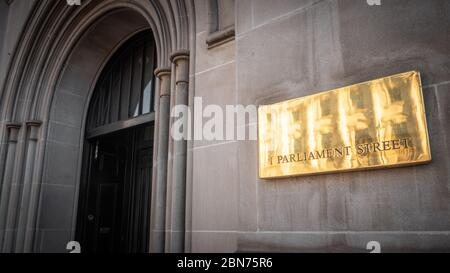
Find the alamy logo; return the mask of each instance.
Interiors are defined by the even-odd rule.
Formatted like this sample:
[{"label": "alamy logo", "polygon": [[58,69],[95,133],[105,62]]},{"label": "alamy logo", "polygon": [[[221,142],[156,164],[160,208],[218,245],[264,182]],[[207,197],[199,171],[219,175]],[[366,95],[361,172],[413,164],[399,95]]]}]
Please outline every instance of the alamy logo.
[{"label": "alamy logo", "polygon": [[67,244],[66,248],[69,252],[70,253],[81,253],[81,246],[79,242],[75,241],[71,241]]},{"label": "alamy logo", "polygon": [[372,251],[369,253],[381,253],[381,244],[377,241],[372,241],[367,244],[366,249]]},{"label": "alamy logo", "polygon": [[81,0],[66,0],[68,5],[72,6],[77,5],[75,6],[80,6],[81,4]]},{"label": "alamy logo", "polygon": [[244,140],[257,140],[257,107],[254,105],[243,106],[245,105],[226,105],[223,107],[212,104],[204,106],[202,97],[194,97],[193,112],[189,106],[183,105],[177,105],[172,108],[171,116],[174,120],[171,129],[171,135],[173,139],[177,141],[184,140],[192,140],[221,141],[225,140],[229,141]]}]

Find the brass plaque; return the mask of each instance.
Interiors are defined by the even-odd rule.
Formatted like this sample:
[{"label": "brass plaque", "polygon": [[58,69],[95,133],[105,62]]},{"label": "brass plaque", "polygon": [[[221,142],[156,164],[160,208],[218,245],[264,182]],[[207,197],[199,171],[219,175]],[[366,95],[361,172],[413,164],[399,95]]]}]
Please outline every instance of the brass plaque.
[{"label": "brass plaque", "polygon": [[421,85],[420,74],[413,71],[346,87],[306,97],[260,107],[258,111],[259,158],[260,178],[270,178],[283,177],[390,167],[425,163],[431,161],[431,155]]}]

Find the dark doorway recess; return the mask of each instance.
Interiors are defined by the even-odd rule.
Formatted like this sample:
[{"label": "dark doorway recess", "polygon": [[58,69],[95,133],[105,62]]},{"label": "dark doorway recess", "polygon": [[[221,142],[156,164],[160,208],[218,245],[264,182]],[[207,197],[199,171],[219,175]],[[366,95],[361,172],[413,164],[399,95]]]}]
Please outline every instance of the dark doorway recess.
[{"label": "dark doorway recess", "polygon": [[154,126],[153,100],[154,96],[154,88],[155,46],[151,31],[144,31],[134,36],[117,51],[105,67],[97,83],[89,108],[86,128],[86,139],[84,147],[82,177],[80,187],[76,239],[81,244],[82,252],[89,253],[141,253],[148,252],[149,243],[152,165]]}]

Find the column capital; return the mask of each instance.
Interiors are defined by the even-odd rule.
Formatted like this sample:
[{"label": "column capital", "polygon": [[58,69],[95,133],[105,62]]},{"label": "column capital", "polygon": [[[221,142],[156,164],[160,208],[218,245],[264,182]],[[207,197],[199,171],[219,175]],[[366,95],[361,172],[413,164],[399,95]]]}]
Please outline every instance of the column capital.
[{"label": "column capital", "polygon": [[34,120],[29,120],[31,121],[26,121],[25,123],[27,127],[40,127],[42,125],[42,121]]},{"label": "column capital", "polygon": [[14,122],[8,122],[10,123],[6,123],[6,128],[8,129],[12,129],[19,130],[22,126],[22,124]]},{"label": "column capital", "polygon": [[175,77],[177,85],[181,83],[189,83],[189,51],[187,50],[180,50],[173,53],[172,53],[170,58],[172,62],[176,65]]},{"label": "column capital", "polygon": [[155,76],[159,78],[160,80],[160,93],[159,91],[160,97],[169,96],[170,96],[170,87],[171,69],[169,68],[164,68],[157,68],[154,72]]},{"label": "column capital", "polygon": [[170,57],[171,62],[175,63],[176,65],[179,60],[188,60],[190,55],[190,51],[188,50],[179,50],[174,52],[173,52]]},{"label": "column capital", "polygon": [[171,69],[168,67],[163,67],[155,69],[154,74],[154,75],[160,79],[161,79],[165,76],[170,76],[171,74]]},{"label": "column capital", "polygon": [[6,124],[6,127],[9,132],[9,136],[8,141],[12,143],[17,143],[18,141],[19,130],[20,130],[22,126],[20,123],[11,122]]},{"label": "column capital", "polygon": [[26,123],[27,129],[28,127],[30,131],[29,135],[29,139],[32,140],[38,140],[38,130],[39,128],[42,124],[42,122],[37,120],[29,120],[31,121],[27,121]]}]

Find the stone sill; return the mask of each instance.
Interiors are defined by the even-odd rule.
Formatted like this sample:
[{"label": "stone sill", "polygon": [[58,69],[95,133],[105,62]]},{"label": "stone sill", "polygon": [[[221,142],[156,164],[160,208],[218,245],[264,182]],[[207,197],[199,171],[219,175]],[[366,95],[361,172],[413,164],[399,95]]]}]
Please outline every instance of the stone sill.
[{"label": "stone sill", "polygon": [[210,49],[226,43],[235,39],[235,30],[234,26],[232,26],[222,30],[214,32],[208,35],[206,42],[208,46],[208,49]]}]

